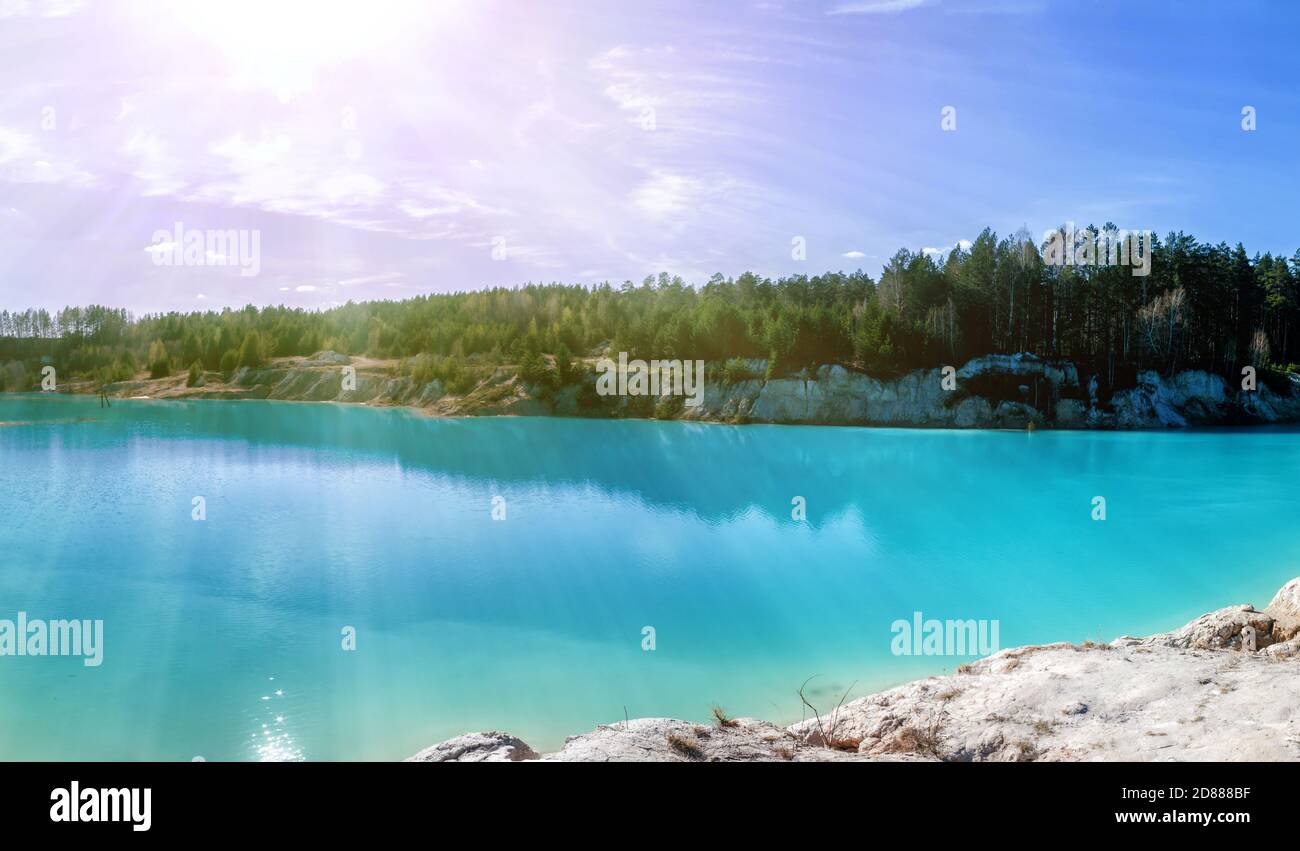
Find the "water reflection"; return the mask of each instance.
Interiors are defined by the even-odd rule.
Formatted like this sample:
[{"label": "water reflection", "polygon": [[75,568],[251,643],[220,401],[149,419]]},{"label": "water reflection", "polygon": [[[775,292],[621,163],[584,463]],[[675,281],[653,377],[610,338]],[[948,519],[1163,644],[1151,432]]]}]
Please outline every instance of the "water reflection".
[{"label": "water reflection", "polygon": [[[255,460],[259,450],[293,448],[391,459],[404,470],[432,472],[455,481],[595,488],[608,497],[637,499],[654,508],[685,512],[711,523],[726,523],[753,509],[778,519],[788,519],[792,496],[803,495],[811,507],[806,522],[816,529],[852,508],[869,517],[902,489],[980,504],[986,494],[990,469],[1015,493],[1027,495],[1051,486],[1055,469],[1079,478],[1126,469],[1176,469],[1198,441],[1217,440],[1216,432],[1167,433],[1158,442],[1141,433],[1002,433],[825,427],[699,424],[670,422],[524,418],[436,419],[405,409],[377,409],[343,405],[257,401],[122,401],[71,428],[69,414],[96,405],[89,397],[46,395],[9,398],[5,407],[10,421],[46,420],[51,429],[13,429],[12,442],[34,448],[53,440],[65,448],[90,448],[143,439],[214,439],[213,452],[229,453],[241,441]],[[1255,429],[1252,434],[1293,445],[1294,429]],[[835,432],[835,453],[827,453],[827,432]]]}]

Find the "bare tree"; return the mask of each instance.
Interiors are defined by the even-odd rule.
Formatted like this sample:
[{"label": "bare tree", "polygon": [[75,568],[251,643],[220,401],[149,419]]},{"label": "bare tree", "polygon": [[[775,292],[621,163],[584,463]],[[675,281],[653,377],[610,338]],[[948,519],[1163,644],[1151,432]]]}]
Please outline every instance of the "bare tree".
[{"label": "bare tree", "polygon": [[1137,311],[1137,323],[1139,332],[1148,349],[1172,371],[1176,337],[1185,320],[1186,296],[1185,289],[1180,288],[1161,294]]},{"label": "bare tree", "polygon": [[1251,362],[1258,368],[1262,368],[1267,365],[1270,359],[1271,352],[1271,348],[1268,336],[1263,329],[1257,329],[1254,333],[1251,342]]}]

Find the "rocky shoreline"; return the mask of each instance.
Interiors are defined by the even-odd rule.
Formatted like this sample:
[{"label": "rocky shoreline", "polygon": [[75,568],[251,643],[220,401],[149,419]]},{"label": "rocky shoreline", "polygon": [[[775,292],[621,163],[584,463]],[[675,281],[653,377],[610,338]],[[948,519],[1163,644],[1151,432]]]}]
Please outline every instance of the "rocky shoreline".
[{"label": "rocky shoreline", "polygon": [[[1167,377],[1150,370],[1138,373],[1133,386],[1102,394],[1095,376],[1083,381],[1073,363],[1048,361],[1028,354],[990,355],[974,359],[955,370],[946,387],[942,370],[918,370],[893,378],[877,378],[833,364],[791,377],[763,378],[766,361],[744,361],[728,382],[719,372],[705,381],[702,404],[689,408],[680,396],[597,397],[590,367],[573,382],[560,388],[527,384],[510,367],[497,367],[462,394],[452,394],[437,380],[418,382],[399,371],[397,363],[322,352],[307,358],[282,358],[264,367],[239,369],[228,376],[209,372],[190,388],[184,376],[114,383],[107,388],[109,396],[141,398],[264,399],[414,407],[436,416],[530,415],[602,417],[650,417],[713,422],[971,428],[1149,429],[1300,422],[1300,375],[1262,375],[1255,390],[1243,390],[1216,374],[1188,370]],[[59,389],[76,393],[97,392],[89,382],[74,382]]]},{"label": "rocky shoreline", "polygon": [[1007,649],[961,668],[951,676],[931,677],[858,699],[787,727],[752,718],[718,719],[708,725],[659,717],[619,721],[567,739],[560,751],[541,755],[515,736],[497,731],[466,734],[425,749],[407,760],[420,762],[831,761],[1300,761],[1300,576],[1284,585],[1262,611],[1240,604],[1208,613],[1179,629],[1141,639],[1125,635],[1108,644],[1053,644]]}]

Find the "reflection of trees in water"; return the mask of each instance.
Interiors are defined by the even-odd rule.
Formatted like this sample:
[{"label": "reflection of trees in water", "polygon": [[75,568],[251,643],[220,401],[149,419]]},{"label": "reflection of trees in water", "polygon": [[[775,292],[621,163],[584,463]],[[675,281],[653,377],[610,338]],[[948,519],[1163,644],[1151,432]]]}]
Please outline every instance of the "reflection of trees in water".
[{"label": "reflection of trees in water", "polygon": [[[242,441],[252,448],[276,446],[395,459],[402,467],[506,489],[513,485],[594,487],[607,494],[636,497],[654,508],[690,513],[709,523],[724,522],[752,510],[791,523],[791,500],[798,495],[807,500],[807,523],[816,529],[851,510],[874,520],[917,526],[917,531],[935,535],[965,519],[929,515],[931,506],[968,506],[979,514],[997,512],[988,502],[991,492],[1018,494],[1032,503],[1033,493],[1051,486],[1054,475],[1106,471],[1173,461],[1183,434],[1132,442],[1121,435],[1000,433],[801,426],[732,426],[670,422],[536,418],[434,419],[404,410],[378,410],[327,404],[261,402],[156,402],[125,403],[102,413],[103,428],[128,436],[225,438]],[[67,445],[103,442],[105,435],[100,428],[93,433],[63,432],[59,438]],[[52,412],[34,399],[32,417]]]}]

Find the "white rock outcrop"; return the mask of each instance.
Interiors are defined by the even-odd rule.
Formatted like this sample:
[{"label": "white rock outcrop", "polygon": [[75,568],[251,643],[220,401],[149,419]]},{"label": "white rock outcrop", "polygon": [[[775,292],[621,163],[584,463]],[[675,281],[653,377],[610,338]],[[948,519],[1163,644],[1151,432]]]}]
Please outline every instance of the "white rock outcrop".
[{"label": "white rock outcrop", "polygon": [[[1218,375],[1190,369],[1167,378],[1154,371],[1139,372],[1135,385],[1100,398],[1096,375],[1083,386],[1076,366],[1068,361],[1048,361],[1027,353],[978,356],[954,371],[955,387],[946,390],[941,369],[915,370],[889,379],[872,376],[829,364],[793,377],[747,378],[726,384],[716,376],[705,382],[702,405],[678,408],[674,415],[684,419],[771,423],[1023,429],[1030,425],[1061,428],[1124,429],[1184,428],[1189,426],[1290,422],[1300,420],[1300,379],[1292,377],[1284,392],[1274,392],[1262,381],[1254,392],[1238,390]],[[607,401],[611,411],[620,416],[649,416],[654,407],[645,399],[620,398]],[[762,375],[767,368],[764,360],[746,362],[747,375]]]},{"label": "white rock outcrop", "polygon": [[505,733],[493,731],[481,733],[469,733],[428,748],[405,760],[413,762],[510,762],[536,759],[540,756],[518,738]]},{"label": "white rock outcrop", "polygon": [[1272,636],[1275,641],[1283,642],[1300,636],[1300,577],[1290,581],[1277,592],[1264,611],[1268,615],[1274,619]]}]

